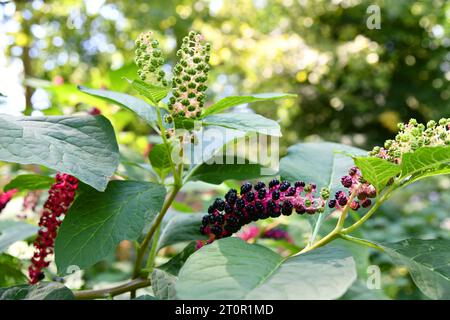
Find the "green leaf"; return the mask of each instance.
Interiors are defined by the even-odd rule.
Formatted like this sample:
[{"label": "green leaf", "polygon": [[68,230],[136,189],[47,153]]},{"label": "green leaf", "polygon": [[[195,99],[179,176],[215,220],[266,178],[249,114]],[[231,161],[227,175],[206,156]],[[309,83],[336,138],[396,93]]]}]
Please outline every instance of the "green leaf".
[{"label": "green leaf", "polygon": [[401,171],[401,167],[398,165],[393,163],[386,160],[375,157],[355,157],[354,160],[355,164],[361,171],[363,177],[373,185],[378,192],[380,192],[392,178],[396,177]]},{"label": "green leaf", "polygon": [[42,282],[35,285],[22,285],[6,288],[0,288],[0,300],[73,300],[74,296],[72,292],[66,287],[62,284],[57,282]]},{"label": "green leaf", "polygon": [[165,144],[158,144],[153,146],[149,155],[149,159],[153,169],[157,172],[160,177],[163,178],[171,171],[171,167],[170,163],[171,159],[171,148],[168,149]]},{"label": "green leaf", "polygon": [[158,122],[157,112],[155,108],[144,101],[140,99],[133,96],[122,93],[100,89],[92,89],[82,86],[78,86],[79,90],[92,96],[94,96],[118,105],[134,112],[155,130],[158,128]]},{"label": "green leaf", "polygon": [[407,267],[416,285],[424,294],[433,299],[442,299],[446,300],[450,299],[450,240],[430,240],[409,239],[394,243],[383,243],[382,245],[388,255],[397,263]]},{"label": "green leaf", "polygon": [[196,240],[206,239],[206,237],[200,233],[199,228],[200,228],[202,219],[205,214],[203,213],[197,213],[193,214],[187,213],[182,213],[174,211],[170,211],[165,217],[162,224],[161,231],[159,239],[158,248],[160,249],[166,246],[181,242],[187,241]]},{"label": "green leaf", "polygon": [[47,176],[35,174],[25,174],[16,177],[11,181],[4,187],[4,192],[12,189],[25,190],[39,190],[48,189],[55,182],[54,178]]},{"label": "green leaf", "polygon": [[36,234],[38,230],[38,227],[32,225],[24,222],[13,221],[7,220],[0,220],[0,252],[3,252],[7,250],[9,246],[18,241],[26,239]]},{"label": "green leaf", "polygon": [[303,254],[284,259],[279,255],[267,248],[257,245],[250,245],[237,238],[229,238],[216,241],[209,245],[205,246],[190,256],[181,270],[176,285],[177,296],[182,299],[317,299],[336,299],[344,294],[356,278],[355,264],[353,258],[345,251],[339,248],[328,246]]},{"label": "green leaf", "polygon": [[55,259],[59,274],[65,274],[69,266],[76,265],[82,269],[89,267],[113,253],[119,242],[123,240],[137,240],[142,233],[144,226],[153,219],[156,214],[160,211],[163,204],[166,192],[164,186],[158,184],[132,181],[111,181],[104,193],[99,192],[83,193],[77,198],[70,208],[60,228],[55,245]]},{"label": "green leaf", "polygon": [[411,153],[406,153],[402,155],[401,170],[401,177],[406,177],[414,174],[414,179],[418,179],[422,175],[431,176],[435,170],[442,174],[446,174],[449,172],[450,156],[450,146],[438,146],[436,147],[422,147]]},{"label": "green leaf", "polygon": [[196,250],[196,243],[194,242],[190,242],[183,250],[173,257],[167,262],[164,264],[158,267],[158,269],[165,271],[175,276],[177,276],[180,270],[190,255],[192,255]]},{"label": "green leaf", "polygon": [[16,117],[5,115],[0,115],[0,160],[3,161],[24,164],[33,164],[42,165],[52,169],[73,175],[82,181],[101,191],[105,189],[109,179],[114,173],[119,163],[119,152],[113,129],[109,121],[104,116],[65,116],[31,117],[26,116]]},{"label": "green leaf", "polygon": [[[280,176],[285,179],[291,182],[299,181],[305,181],[306,183],[315,182],[319,190],[323,187],[329,188],[332,196],[336,191],[344,189],[341,183],[341,177],[348,174],[348,170],[354,165],[353,159],[346,154],[355,155],[367,155],[366,151],[361,149],[341,144],[326,142],[320,142],[316,143],[302,143],[294,145],[289,148],[286,156],[281,159],[280,164]],[[331,210],[326,206],[326,211],[318,216],[315,225],[313,233],[313,238],[315,238],[321,226],[324,219]]]},{"label": "green leaf", "polygon": [[[238,157],[234,157],[231,163],[227,164],[225,159],[222,164],[217,163],[207,164],[209,163],[204,163],[197,167],[195,171],[189,176],[189,180],[194,181],[198,181],[198,180],[213,184],[221,184],[223,181],[232,179],[239,180],[253,179],[261,177],[263,174],[262,171],[264,167],[260,164],[256,163],[251,163],[247,160]],[[247,163],[240,164],[245,161]],[[267,177],[267,173],[263,175]]]},{"label": "green leaf", "polygon": [[271,119],[266,118],[260,115],[251,113],[225,113],[221,114],[212,115],[208,116],[203,119],[203,126],[219,126],[227,128],[232,129],[238,130],[246,132],[255,132],[271,136],[275,136],[279,137],[282,135],[279,124],[275,121]]},{"label": "green leaf", "polygon": [[175,282],[176,284],[177,278],[170,274],[158,269],[154,269],[151,276],[152,289],[155,296],[158,300],[172,300],[176,299]]},{"label": "green leaf", "polygon": [[18,283],[23,283],[27,281],[26,277],[21,270],[22,265],[20,260],[10,255],[6,254],[0,254],[0,286],[3,287],[14,285]]},{"label": "green leaf", "polygon": [[389,298],[383,293],[382,289],[369,289],[364,281],[365,280],[357,280],[350,288],[346,293],[341,299],[344,300],[388,300]]},{"label": "green leaf", "polygon": [[269,101],[287,98],[294,98],[298,96],[294,94],[276,93],[262,93],[260,94],[256,94],[245,96],[231,96],[224,98],[213,104],[207,108],[203,112],[202,117],[205,117],[209,115],[218,113],[235,106],[243,104],[264,101]]},{"label": "green leaf", "polygon": [[156,86],[154,85],[149,84],[141,80],[135,80],[131,81],[131,86],[142,95],[149,99],[151,101],[156,104],[161,100],[166,97],[169,91],[169,88]]}]

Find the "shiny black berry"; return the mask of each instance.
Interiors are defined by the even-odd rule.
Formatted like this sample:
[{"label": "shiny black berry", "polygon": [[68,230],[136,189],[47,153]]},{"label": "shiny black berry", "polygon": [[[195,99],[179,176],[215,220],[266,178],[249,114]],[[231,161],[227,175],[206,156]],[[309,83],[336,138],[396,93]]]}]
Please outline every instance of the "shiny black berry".
[{"label": "shiny black berry", "polygon": [[236,202],[237,198],[237,191],[234,189],[230,189],[225,196],[226,201],[230,204],[232,205]]},{"label": "shiny black berry", "polygon": [[280,197],[280,192],[278,190],[274,190],[276,191],[273,191],[271,196],[274,201],[275,199],[275,201],[279,199]]},{"label": "shiny black berry", "polygon": [[365,208],[369,207],[372,203],[373,202],[369,199],[365,199],[361,204],[362,207]]},{"label": "shiny black berry", "polygon": [[274,179],[270,181],[269,184],[269,188],[272,188],[278,185],[280,184],[278,183],[280,183],[278,179]]},{"label": "shiny black berry", "polygon": [[292,214],[293,206],[291,202],[287,200],[285,200],[282,206],[281,213],[284,215],[288,216]]},{"label": "shiny black berry", "polygon": [[224,209],[225,213],[231,213],[233,211],[233,207],[228,203],[226,203]]},{"label": "shiny black berry", "polygon": [[336,205],[336,200],[332,199],[333,200],[329,200],[328,205],[329,208],[334,208]]},{"label": "shiny black berry", "polygon": [[251,202],[255,200],[255,194],[252,192],[248,192],[245,196],[246,200],[249,202]]},{"label": "shiny black berry", "polygon": [[222,228],[220,226],[214,225],[216,226],[212,226],[210,229],[213,234],[217,236],[219,236],[222,232]]},{"label": "shiny black berry", "polygon": [[223,211],[225,206],[225,202],[221,199],[220,198],[216,198],[214,202],[214,206],[220,211]]},{"label": "shiny black berry", "polygon": [[294,196],[296,192],[295,188],[293,187],[289,187],[286,192],[285,195],[288,196]]},{"label": "shiny black berry", "polygon": [[265,188],[266,184],[265,186],[265,183],[261,182],[259,182],[255,184],[254,188],[257,192],[258,191],[261,189]]},{"label": "shiny black berry", "polygon": [[240,200],[239,198],[236,202],[236,208],[240,210],[244,208],[245,206],[245,202],[244,200],[240,198]]},{"label": "shiny black berry", "polygon": [[296,181],[294,185],[296,188],[305,187],[306,183],[305,185],[305,182],[301,181]]},{"label": "shiny black berry", "polygon": [[283,192],[284,192],[291,186],[289,182],[287,181],[282,181],[280,185],[280,186],[279,190]]},{"label": "shiny black berry", "polygon": [[266,189],[260,189],[258,192],[258,198],[260,199],[264,199],[266,195]]},{"label": "shiny black berry", "polygon": [[242,195],[248,192],[252,189],[252,184],[248,182],[244,183],[241,187],[241,191],[240,189],[241,196]]}]

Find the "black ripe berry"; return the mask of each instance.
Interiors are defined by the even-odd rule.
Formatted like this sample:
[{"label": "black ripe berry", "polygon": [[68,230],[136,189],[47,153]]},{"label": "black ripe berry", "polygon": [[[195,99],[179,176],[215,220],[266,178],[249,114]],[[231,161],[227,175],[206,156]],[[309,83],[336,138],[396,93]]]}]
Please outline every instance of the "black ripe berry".
[{"label": "black ripe berry", "polygon": [[255,190],[258,191],[261,189],[265,188],[265,183],[261,182],[257,182],[254,187]]},{"label": "black ripe berry", "polygon": [[214,235],[219,236],[222,232],[222,228],[219,226],[215,225],[211,227],[211,231]]},{"label": "black ripe berry", "polygon": [[244,208],[245,206],[245,202],[244,200],[240,198],[240,200],[239,198],[236,202],[236,208],[240,210]]},{"label": "black ripe berry", "polygon": [[277,190],[276,190],[272,192],[272,199],[276,201],[277,200],[279,200],[280,196],[280,192]]},{"label": "black ripe berry", "polygon": [[228,203],[226,203],[224,209],[225,213],[231,213],[233,211],[233,207]]},{"label": "black ripe berry", "polygon": [[286,192],[285,195],[288,196],[294,196],[296,192],[295,188],[293,187],[289,187]]},{"label": "black ripe berry", "polygon": [[362,207],[365,208],[369,207],[371,204],[372,203],[370,199],[365,199],[361,204]]},{"label": "black ripe berry", "polygon": [[329,200],[328,205],[329,208],[334,208],[336,205],[336,200],[332,199],[333,200]]},{"label": "black ripe berry", "polygon": [[304,214],[306,211],[306,209],[304,205],[300,205],[295,208],[295,209],[298,214]]},{"label": "black ripe berry", "polygon": [[214,218],[214,222],[215,222],[219,224],[223,224],[224,220],[224,216],[220,214],[218,216],[217,214]]},{"label": "black ripe berry", "polygon": [[220,198],[216,198],[215,202],[214,200],[214,205],[219,211],[223,211],[225,206],[225,202],[221,199]]},{"label": "black ripe berry", "polygon": [[212,214],[215,210],[216,209],[214,205],[210,205],[208,208],[208,211],[206,211],[210,214]]},{"label": "black ripe berry", "polygon": [[296,188],[305,187],[306,183],[305,185],[305,182],[301,181],[296,181],[294,185]]},{"label": "black ripe berry", "polygon": [[226,193],[225,198],[225,200],[232,205],[236,202],[237,198],[237,191],[235,189],[231,189]]},{"label": "black ripe berry", "polygon": [[210,222],[209,217],[210,216],[206,215],[204,217],[203,215],[202,221],[202,225],[205,226],[209,224]]},{"label": "black ripe berry", "polygon": [[266,189],[260,189],[258,192],[258,198],[260,199],[264,199],[266,195]]},{"label": "black ripe berry", "polygon": [[293,206],[291,202],[287,200],[283,203],[282,207],[282,211],[281,209],[282,214],[288,216],[292,214]]},{"label": "black ripe berry", "polygon": [[241,193],[240,191],[241,195],[242,195],[248,192],[252,189],[252,184],[248,182],[244,183],[241,187]]},{"label": "black ripe berry", "polygon": [[252,192],[248,192],[245,196],[246,200],[249,202],[250,202],[254,201],[255,197],[255,194]]},{"label": "black ripe berry", "polygon": [[290,183],[287,181],[282,181],[280,185],[280,191],[284,192],[290,187]]},{"label": "black ripe berry", "polygon": [[337,200],[340,206],[344,206],[347,204],[347,200],[348,201],[346,196],[344,195],[346,194],[341,194],[341,195]]},{"label": "black ripe berry", "polygon": [[278,179],[274,179],[270,181],[269,184],[269,188],[272,188],[278,185],[280,184],[278,183],[280,183]]}]

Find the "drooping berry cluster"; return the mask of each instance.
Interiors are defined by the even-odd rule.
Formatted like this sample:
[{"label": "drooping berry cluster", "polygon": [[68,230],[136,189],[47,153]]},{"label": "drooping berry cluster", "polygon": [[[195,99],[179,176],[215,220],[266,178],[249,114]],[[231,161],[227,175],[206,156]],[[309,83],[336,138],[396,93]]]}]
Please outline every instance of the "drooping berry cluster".
[{"label": "drooping berry cluster", "polygon": [[377,193],[375,187],[363,179],[361,172],[357,167],[353,167],[348,170],[348,175],[341,177],[341,184],[347,189],[347,192],[343,191],[337,191],[335,194],[335,198],[328,201],[328,206],[331,208],[335,208],[339,210],[346,206],[350,200],[350,196],[352,193],[356,194],[349,205],[351,209],[356,211],[361,207],[366,208],[370,206],[372,202],[371,198],[375,198]]},{"label": "drooping berry cluster", "polygon": [[75,197],[75,192],[78,187],[78,180],[71,175],[58,173],[55,178],[55,182],[50,189],[48,198],[44,205],[44,209],[41,217],[39,223],[40,230],[38,232],[38,236],[34,242],[35,252],[31,260],[31,264],[29,270],[30,284],[35,284],[44,278],[44,273],[41,271],[48,266],[50,262],[47,258],[54,252],[54,243],[57,233],[58,228],[62,222],[63,217],[69,208]]},{"label": "drooping berry cluster", "polygon": [[159,42],[153,38],[153,33],[149,31],[150,32],[144,32],[140,34],[135,43],[136,50],[135,51],[135,61],[138,68],[138,75],[140,79],[149,83],[157,85],[167,86],[168,84],[165,73],[161,68],[164,64],[164,60],[162,52],[159,48]]},{"label": "drooping berry cluster", "polygon": [[259,182],[253,186],[249,183],[244,183],[241,187],[240,194],[234,189],[229,190],[225,196],[225,200],[218,198],[213,203],[208,209],[208,215],[203,216],[202,225],[199,231],[203,234],[209,236],[208,243],[221,238],[228,237],[239,230],[242,226],[261,219],[275,218],[281,215],[289,216],[294,211],[300,214],[308,213],[313,214],[324,210],[326,200],[329,194],[328,190],[322,189],[320,196],[315,196],[317,189],[315,184],[307,184],[299,181],[292,185],[289,182],[273,179],[267,187],[263,182]]},{"label": "drooping berry cluster", "polygon": [[0,194],[0,212],[4,209],[10,200],[11,200],[15,193],[19,192],[18,191],[17,189],[13,189],[6,192]]},{"label": "drooping berry cluster", "polygon": [[401,123],[398,124],[399,131],[394,140],[387,140],[384,145],[384,147],[376,147],[368,154],[399,164],[404,153],[412,152],[423,146],[439,146],[450,145],[450,118],[441,118],[438,123],[432,120],[428,122],[426,126],[424,124],[418,123],[415,119],[411,119],[407,124]]},{"label": "drooping berry cluster", "polygon": [[177,54],[179,61],[175,66],[173,70],[174,75],[172,81],[173,92],[170,98],[168,106],[172,116],[177,117],[195,118],[199,117],[206,98],[205,92],[207,88],[206,83],[209,69],[210,47],[209,43],[204,44],[202,35],[196,32],[192,31],[184,39],[181,47]]}]

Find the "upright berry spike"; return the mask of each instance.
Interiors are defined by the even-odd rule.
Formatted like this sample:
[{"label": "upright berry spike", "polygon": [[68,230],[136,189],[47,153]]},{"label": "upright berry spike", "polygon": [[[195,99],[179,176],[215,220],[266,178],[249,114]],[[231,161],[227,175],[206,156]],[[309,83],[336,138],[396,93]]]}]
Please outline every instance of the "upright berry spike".
[{"label": "upright berry spike", "polygon": [[201,114],[202,109],[206,98],[205,92],[207,88],[206,82],[208,77],[210,53],[210,44],[203,41],[203,36],[197,32],[191,31],[188,36],[184,37],[180,50],[178,50],[177,55],[179,59],[173,70],[174,75],[172,82],[173,94],[170,98],[168,105],[170,111],[173,117],[198,118]]},{"label": "upright berry spike", "polygon": [[168,84],[165,73],[162,69],[165,61],[161,51],[159,48],[159,42],[153,38],[153,33],[149,31],[148,32],[144,32],[139,35],[135,43],[136,48],[135,53],[135,61],[138,68],[138,74],[140,79],[151,84],[163,86],[167,86]]}]

